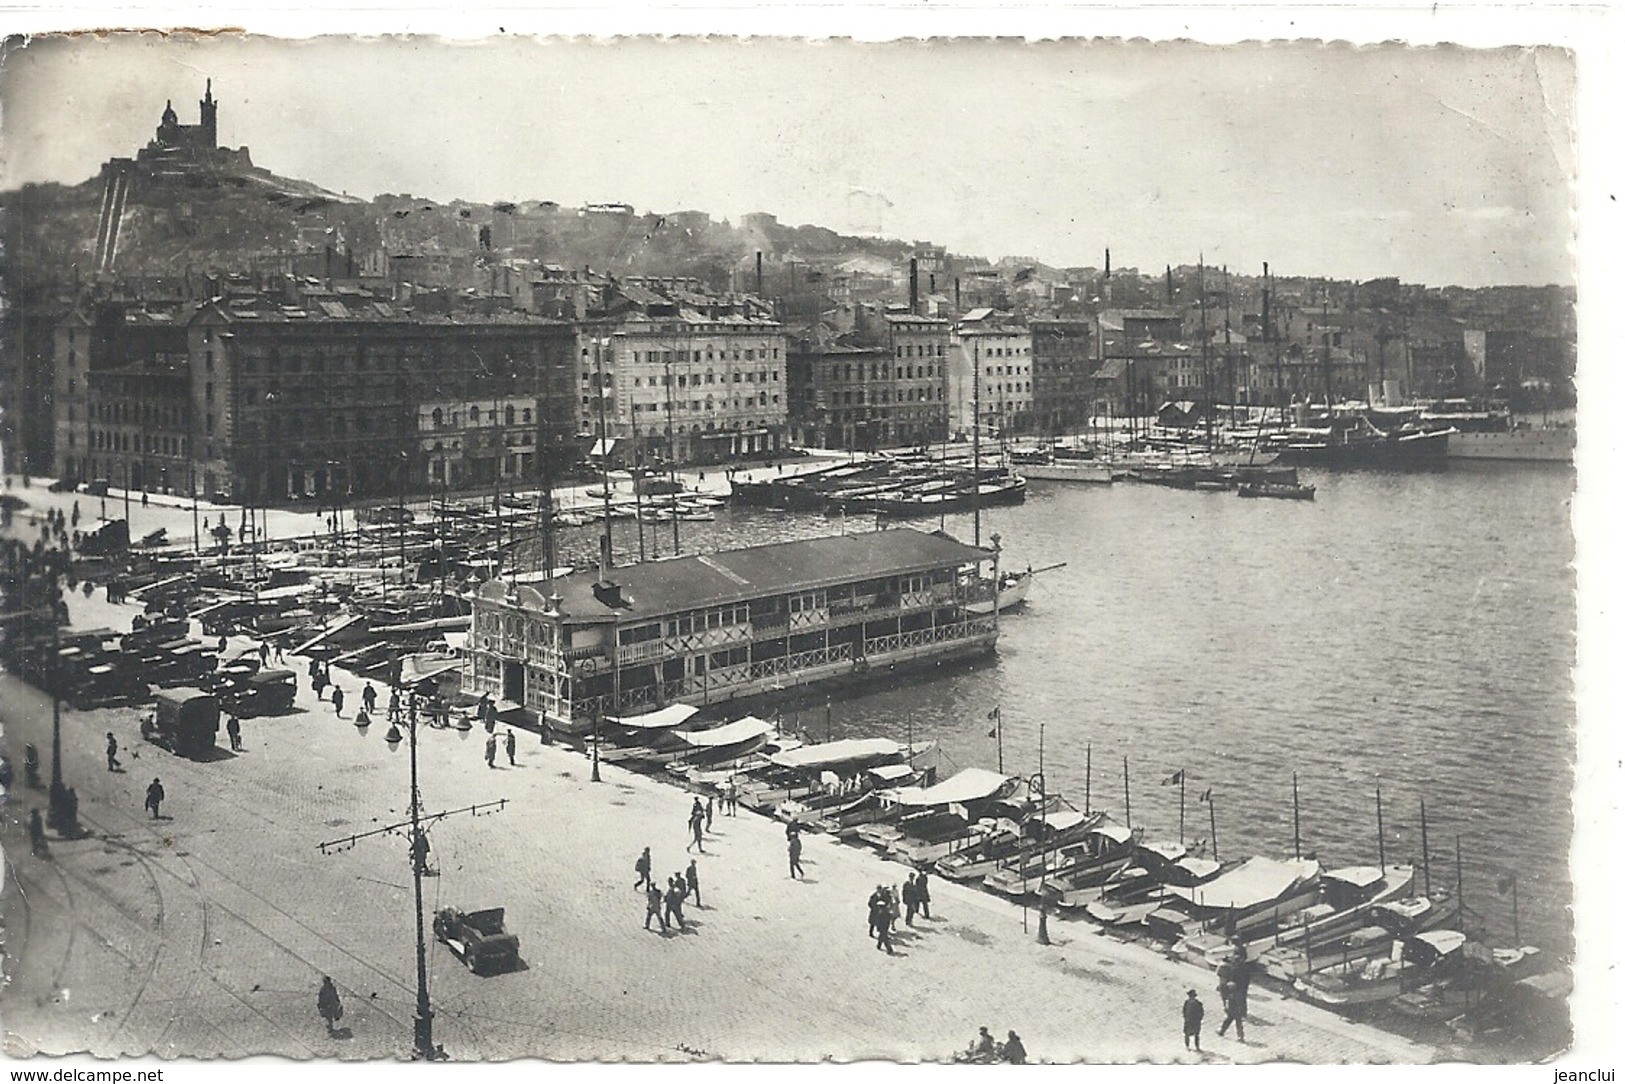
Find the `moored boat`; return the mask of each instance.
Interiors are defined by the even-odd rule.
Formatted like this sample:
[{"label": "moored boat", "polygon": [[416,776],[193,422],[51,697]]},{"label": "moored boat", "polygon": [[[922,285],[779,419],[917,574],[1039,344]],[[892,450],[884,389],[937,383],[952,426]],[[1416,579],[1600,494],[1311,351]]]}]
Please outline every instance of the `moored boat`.
[{"label": "moored boat", "polygon": [[1270,498],[1300,500],[1314,500],[1316,487],[1311,485],[1263,482],[1241,482],[1236,486],[1237,496],[1245,498]]}]

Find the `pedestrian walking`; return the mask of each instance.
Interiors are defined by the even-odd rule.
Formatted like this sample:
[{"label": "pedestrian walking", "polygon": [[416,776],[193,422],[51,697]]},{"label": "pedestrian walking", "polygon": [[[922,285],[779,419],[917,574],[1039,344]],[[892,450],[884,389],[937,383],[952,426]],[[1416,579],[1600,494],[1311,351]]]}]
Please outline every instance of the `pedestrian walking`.
[{"label": "pedestrian walking", "polygon": [[901,891],[905,917],[905,924],[912,927],[915,915],[918,908],[918,901],[916,887],[915,874],[911,873],[906,880]]},{"label": "pedestrian walking", "polygon": [[918,911],[925,919],[931,919],[930,904],[930,896],[927,882],[928,874],[924,871],[920,871],[917,875],[916,881],[915,894]]},{"label": "pedestrian walking", "polygon": [[511,728],[506,731],[505,749],[507,757],[511,766],[516,766],[516,736]]},{"label": "pedestrian walking", "polygon": [[73,502],[71,520],[73,527],[77,528],[81,517],[79,504],[77,500]]},{"label": "pedestrian walking", "polygon": [[117,758],[119,748],[117,740],[112,732],[106,732],[106,755],[108,772],[117,772],[122,769]]},{"label": "pedestrian walking", "polygon": [[30,811],[28,822],[28,829],[32,854],[37,857],[43,857],[48,855],[49,849],[45,834],[45,830],[39,810],[35,808]]},{"label": "pedestrian walking", "polygon": [[261,668],[265,668],[268,664],[270,652],[270,647],[268,643],[262,640],[259,644],[258,651],[260,659]]},{"label": "pedestrian walking", "polygon": [[280,664],[285,663],[285,656],[280,642],[273,644],[273,652],[275,660]]},{"label": "pedestrian walking", "polygon": [[319,702],[323,697],[323,693],[328,683],[328,679],[325,672],[318,663],[313,662],[314,672],[312,682],[316,698]]},{"label": "pedestrian walking", "polygon": [[230,714],[227,719],[226,728],[231,751],[242,751],[241,732],[240,722],[235,714]]},{"label": "pedestrian walking", "polygon": [[485,747],[485,758],[488,768],[494,769],[497,752],[497,743],[495,735],[492,734],[488,736]]},{"label": "pedestrian walking", "polygon": [[703,828],[704,818],[703,809],[696,798],[694,807],[691,811],[688,824],[692,837],[691,842],[685,846],[685,850],[699,849],[700,853],[704,853],[703,844]]},{"label": "pedestrian walking", "polygon": [[686,883],[688,887],[688,891],[692,893],[697,907],[703,906],[701,898],[699,877],[696,860],[691,859],[687,869]]},{"label": "pedestrian walking", "polygon": [[335,685],[332,697],[332,701],[335,711],[336,716],[342,716],[342,710],[344,702],[344,694],[343,689]]},{"label": "pedestrian walking", "polygon": [[1200,1035],[1205,1009],[1195,989],[1190,989],[1182,1006],[1183,1032],[1185,1047],[1200,1052]]},{"label": "pedestrian walking", "polygon": [[792,879],[805,876],[800,859],[802,850],[802,843],[799,833],[790,836],[788,843],[789,866]]},{"label": "pedestrian walking", "polygon": [[1231,1024],[1235,1023],[1237,1040],[1245,1043],[1244,1024],[1247,1013],[1247,1004],[1251,965],[1244,947],[1237,950],[1236,955],[1220,966],[1218,974],[1220,980],[1219,991],[1225,1015],[1217,1034],[1223,1037]]},{"label": "pedestrian walking", "polygon": [[392,688],[388,702],[388,722],[395,723],[400,721],[400,699],[398,689]]},{"label": "pedestrian walking", "polygon": [[737,815],[738,794],[738,784],[736,779],[730,777],[727,784],[727,789],[726,793],[728,805],[728,812],[731,817]]},{"label": "pedestrian walking", "polygon": [[361,694],[363,707],[368,712],[373,714],[376,710],[376,702],[377,696],[376,691],[370,682],[365,684]]},{"label": "pedestrian walking", "polygon": [[334,1035],[336,1023],[342,1018],[344,1012],[340,998],[332,979],[327,976],[323,976],[318,993],[317,1002],[318,1011],[326,1026],[329,1036]]},{"label": "pedestrian walking", "polygon": [[153,818],[157,819],[160,815],[160,806],[165,797],[165,792],[159,779],[155,777],[146,792],[145,806],[151,813]]},{"label": "pedestrian walking", "polygon": [[885,895],[883,886],[877,884],[875,890],[868,899],[869,925],[869,936],[873,939],[877,937],[879,928],[883,921]]},{"label": "pedestrian walking", "polygon": [[652,860],[649,847],[645,847],[635,863],[634,869],[638,876],[638,880],[634,884],[634,889],[645,887],[654,887],[651,874]]},{"label": "pedestrian walking", "polygon": [[714,811],[715,801],[713,796],[708,795],[705,804],[705,827],[707,831],[711,830]]},{"label": "pedestrian walking", "polygon": [[662,893],[658,886],[651,879],[645,888],[646,910],[644,925],[645,930],[650,929],[650,919],[657,919],[660,924],[661,932],[669,931],[669,924],[665,915],[663,905],[664,901]]},{"label": "pedestrian walking", "polygon": [[668,923],[674,918],[681,930],[686,930],[686,922],[682,912],[683,894],[678,885],[678,879],[674,877],[669,880],[665,896],[666,916]]},{"label": "pedestrian walking", "polygon": [[890,908],[884,898],[884,890],[881,888],[882,901],[879,906],[878,911],[871,919],[876,931],[876,949],[882,949],[889,955],[894,954],[891,939],[891,924],[894,916],[890,912]]}]

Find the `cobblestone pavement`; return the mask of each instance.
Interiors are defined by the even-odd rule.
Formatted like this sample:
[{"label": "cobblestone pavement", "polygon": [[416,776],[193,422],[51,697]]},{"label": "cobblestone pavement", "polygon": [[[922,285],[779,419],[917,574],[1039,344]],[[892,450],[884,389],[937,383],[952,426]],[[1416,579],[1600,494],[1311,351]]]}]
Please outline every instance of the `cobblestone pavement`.
[{"label": "cobblestone pavement", "polygon": [[[1089,924],[1051,921],[1052,946],[1038,945],[1018,906],[937,879],[931,918],[899,933],[892,957],[867,937],[865,900],[876,883],[900,884],[907,868],[815,834],[805,840],[805,880],[789,878],[782,826],[758,815],[718,816],[699,856],[684,851],[689,793],[606,766],[597,785],[583,756],[520,733],[518,766],[485,767],[483,731],[420,730],[421,787],[426,810],[451,810],[506,797],[502,813],[450,816],[434,826],[425,906],[506,907],[507,927],[521,936],[522,969],[476,978],[432,939],[427,950],[436,1039],[454,1059],[942,1059],[966,1045],[979,1025],[1018,1032],[1036,1061],[1198,1061],[1180,1042],[1180,1000],[1194,986],[1209,1006],[1206,1062],[1420,1062],[1438,1052],[1255,988],[1246,1044],[1214,1034],[1220,1018],[1212,973],[1097,934]],[[381,720],[362,733],[352,723],[362,683],[341,675],[348,701],[344,719],[302,685],[294,714],[244,721],[244,752],[197,764],[141,742],[132,710],[67,711],[62,718],[64,777],[78,792],[89,838],[53,841],[50,860],[29,856],[22,821],[45,796],[19,787],[5,805],[7,971],[12,982],[0,995],[8,1052],[155,1053],[166,1056],[234,1056],[250,1053],[365,1059],[403,1056],[411,1046],[415,983],[411,880],[402,836],[375,837],[325,856],[317,844],[405,819],[408,782],[407,746],[389,749]],[[690,908],[687,932],[645,932],[632,862],[646,844],[662,880],[698,859],[704,905]],[[0,714],[13,763],[33,740],[50,768],[50,701],[8,676],[0,677]],[[326,1035],[314,1005],[321,975],[333,976],[347,1009],[337,1038]],[[144,815],[141,796],[155,775],[169,792],[160,821]],[[109,774],[101,754],[104,731],[118,734],[127,771]],[[99,596],[80,619],[127,628],[129,613],[109,614]]]}]

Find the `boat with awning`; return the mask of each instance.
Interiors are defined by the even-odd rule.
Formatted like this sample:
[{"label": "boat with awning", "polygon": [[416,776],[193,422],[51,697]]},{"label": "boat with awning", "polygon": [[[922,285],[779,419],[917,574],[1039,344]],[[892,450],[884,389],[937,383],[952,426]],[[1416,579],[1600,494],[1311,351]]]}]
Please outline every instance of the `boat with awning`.
[{"label": "boat with awning", "polygon": [[683,764],[710,763],[743,757],[766,742],[775,730],[774,724],[754,716],[748,716],[716,727],[693,731],[675,731],[673,735],[691,750],[669,765]]},{"label": "boat with awning", "polygon": [[1283,920],[1317,901],[1321,871],[1319,863],[1311,859],[1274,859],[1257,855],[1208,882],[1194,886],[1169,886],[1170,904],[1148,916],[1147,925],[1157,935],[1177,942],[1200,933],[1209,927],[1222,926],[1227,935],[1251,939],[1260,931],[1276,929]]},{"label": "boat with awning", "polygon": [[768,760],[776,766],[807,771],[828,771],[857,770],[899,760],[905,752],[905,746],[889,739],[847,739],[806,746],[773,755]]}]

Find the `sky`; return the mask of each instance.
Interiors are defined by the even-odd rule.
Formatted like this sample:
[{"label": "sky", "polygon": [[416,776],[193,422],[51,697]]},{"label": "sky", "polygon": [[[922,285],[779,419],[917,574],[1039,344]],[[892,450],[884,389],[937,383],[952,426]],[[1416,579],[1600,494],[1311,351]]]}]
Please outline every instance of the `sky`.
[{"label": "sky", "polygon": [[1489,49],[1284,43],[1233,45],[1081,39],[1035,43],[982,39],[888,42],[625,38],[615,42],[505,37],[474,42],[429,38],[190,38],[149,34],[36,39],[8,56],[0,73],[0,185],[88,179],[108,157],[129,155],[151,138],[166,99],[191,124],[207,77],[220,104],[220,142],[250,148],[256,165],[360,196],[402,191],[435,199],[617,201],[658,212],[696,208],[733,221],[750,210],[847,232],[935,242],[963,254],[1030,257],[1058,266],[1099,266],[1109,246],[1115,268],[1207,263],[1256,274],[1267,260],[1275,273],[1463,285],[1573,283],[1576,56],[1555,46]]}]

